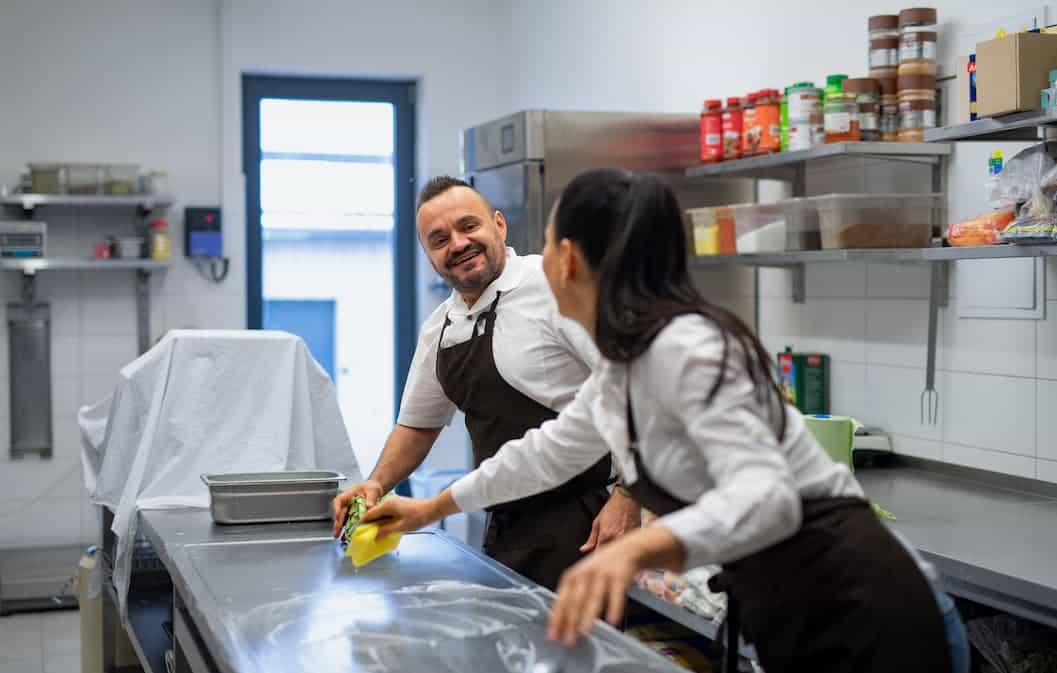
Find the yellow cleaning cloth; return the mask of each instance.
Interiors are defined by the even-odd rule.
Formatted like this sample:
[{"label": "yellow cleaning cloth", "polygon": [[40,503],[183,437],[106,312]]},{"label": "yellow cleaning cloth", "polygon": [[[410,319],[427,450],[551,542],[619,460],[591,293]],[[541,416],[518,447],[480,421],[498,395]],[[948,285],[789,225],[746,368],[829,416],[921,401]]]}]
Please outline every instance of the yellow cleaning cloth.
[{"label": "yellow cleaning cloth", "polygon": [[356,527],[345,551],[345,555],[351,559],[356,567],[360,567],[396,549],[402,537],[402,534],[392,534],[381,540],[376,540],[379,527],[376,523],[366,523]]}]

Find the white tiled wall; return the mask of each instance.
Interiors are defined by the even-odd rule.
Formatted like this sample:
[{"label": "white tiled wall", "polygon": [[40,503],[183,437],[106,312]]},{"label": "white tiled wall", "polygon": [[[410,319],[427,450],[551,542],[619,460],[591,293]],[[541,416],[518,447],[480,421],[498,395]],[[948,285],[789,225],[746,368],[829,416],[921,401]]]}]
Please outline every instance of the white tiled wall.
[{"label": "white tiled wall", "polygon": [[[892,432],[896,452],[1001,472],[1057,482],[1057,301],[1048,301],[1046,321],[961,319],[957,315],[957,289],[953,287],[949,307],[941,308],[938,329],[938,364],[939,422],[934,426],[921,422],[921,398],[926,360],[928,268],[907,265],[839,264],[818,267],[826,271],[808,271],[807,302],[801,306],[789,301],[789,272],[778,270],[761,270],[761,333],[770,350],[777,351],[788,345],[799,351],[827,352],[832,356],[831,391],[834,412],[849,415]],[[1047,273],[1052,286],[1055,274],[1052,261]]]}]

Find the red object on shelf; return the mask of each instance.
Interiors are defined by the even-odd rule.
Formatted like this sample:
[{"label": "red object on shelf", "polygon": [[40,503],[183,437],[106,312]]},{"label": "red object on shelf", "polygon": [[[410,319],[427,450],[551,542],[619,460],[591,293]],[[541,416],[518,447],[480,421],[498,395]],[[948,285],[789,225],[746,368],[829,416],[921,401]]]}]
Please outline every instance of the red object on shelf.
[{"label": "red object on shelf", "polygon": [[705,100],[700,120],[700,138],[701,160],[706,163],[713,163],[723,160],[723,148],[722,101],[715,99]]},{"label": "red object on shelf", "polygon": [[112,255],[111,244],[107,243],[95,243],[93,250],[93,257],[97,260],[105,260],[110,259]]},{"label": "red object on shelf", "polygon": [[738,97],[728,97],[726,103],[726,108],[723,112],[722,117],[723,143],[723,160],[729,160],[741,158],[741,141],[743,129],[743,121],[742,100]]}]

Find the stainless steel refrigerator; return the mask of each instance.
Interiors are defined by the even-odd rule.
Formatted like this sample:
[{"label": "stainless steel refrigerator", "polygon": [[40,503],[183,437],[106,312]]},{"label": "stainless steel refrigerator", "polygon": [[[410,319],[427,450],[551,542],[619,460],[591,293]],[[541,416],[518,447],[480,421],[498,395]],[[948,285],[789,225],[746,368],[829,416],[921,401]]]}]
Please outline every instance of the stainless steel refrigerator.
[{"label": "stainless steel refrigerator", "polygon": [[[464,177],[498,209],[502,211],[508,224],[508,243],[521,254],[541,252],[544,232],[547,215],[567,183],[584,170],[613,167],[662,174],[672,185],[684,209],[756,201],[751,180],[687,180],[684,169],[700,163],[698,115],[684,114],[525,110],[462,131],[462,169]],[[707,298],[734,311],[751,325],[755,325],[755,274],[748,268],[691,268],[695,281]]]}]

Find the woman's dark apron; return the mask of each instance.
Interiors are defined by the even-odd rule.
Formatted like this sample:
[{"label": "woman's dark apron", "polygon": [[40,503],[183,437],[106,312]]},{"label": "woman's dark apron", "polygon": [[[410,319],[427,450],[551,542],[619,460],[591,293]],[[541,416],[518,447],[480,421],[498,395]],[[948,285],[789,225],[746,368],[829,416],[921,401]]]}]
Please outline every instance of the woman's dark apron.
[{"label": "woman's dark apron", "polygon": [[[608,499],[607,485],[610,480],[611,460],[608,455],[588,470],[555,489],[527,498],[489,508],[489,520],[483,549],[489,556],[541,585],[554,590],[563,571],[584,556],[578,549],[588,540],[594,520]],[[438,344],[436,374],[445,394],[464,414],[473,449],[475,467],[494,455],[502,445],[555,418],[558,414],[514,388],[502,376],[496,366],[493,341],[497,309],[502,293],[498,293],[488,310],[477,316],[471,338],[465,342],[441,349],[444,332],[452,321],[446,316]]]},{"label": "woman's dark apron", "polygon": [[[865,500],[841,497],[802,501],[802,526],[790,539],[727,565],[710,583],[711,590],[728,594],[725,671],[736,671],[738,631],[752,644],[766,673],[943,673],[951,669],[943,621],[930,586],[912,558],[881,523]],[[651,479],[642,462],[628,388],[627,414],[629,442],[638,477],[628,488],[641,505],[661,516],[688,506]]]}]

